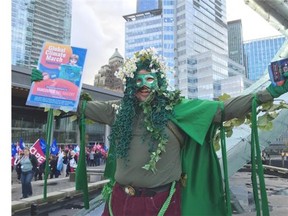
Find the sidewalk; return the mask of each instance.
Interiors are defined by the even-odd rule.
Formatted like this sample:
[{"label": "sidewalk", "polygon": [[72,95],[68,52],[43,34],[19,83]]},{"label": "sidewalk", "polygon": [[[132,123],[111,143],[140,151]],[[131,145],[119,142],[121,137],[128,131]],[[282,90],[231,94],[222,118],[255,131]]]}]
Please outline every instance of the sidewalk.
[{"label": "sidewalk", "polygon": [[[75,189],[75,182],[69,181],[69,177],[62,177],[60,174],[59,178],[47,179],[47,193],[58,191],[64,189],[72,188],[74,187]],[[12,201],[19,201],[22,196],[22,189],[21,182],[17,180],[17,175],[15,169],[12,174],[12,181],[11,190],[12,196],[11,194]],[[40,180],[34,181],[34,178],[32,181],[32,188],[33,196],[42,195],[44,194],[44,180]],[[103,170],[105,166],[106,165],[100,165],[102,166],[87,167],[87,170]]]},{"label": "sidewalk", "polygon": [[[21,184],[17,180],[15,169],[12,174],[11,197],[12,201],[11,206],[11,212],[13,216],[13,214],[22,210],[31,208],[31,204],[40,204],[52,202],[65,199],[69,197],[71,198],[78,195],[82,193],[82,191],[75,191],[75,181],[71,181],[70,177],[62,177],[51,179],[47,179],[47,196],[45,201],[44,198],[44,180],[32,181],[32,188],[33,196],[24,199],[20,199],[22,196],[22,188]],[[87,171],[89,179],[88,184],[88,190],[96,190],[103,187],[109,180],[101,180],[103,171],[105,165],[94,167],[87,167]]]}]

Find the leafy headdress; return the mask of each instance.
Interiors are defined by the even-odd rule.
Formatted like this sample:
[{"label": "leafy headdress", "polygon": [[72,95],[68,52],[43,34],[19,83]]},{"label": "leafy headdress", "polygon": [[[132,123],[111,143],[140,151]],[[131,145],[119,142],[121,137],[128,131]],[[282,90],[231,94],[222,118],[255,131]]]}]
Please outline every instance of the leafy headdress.
[{"label": "leafy headdress", "polygon": [[[165,146],[168,140],[167,134],[165,132],[165,127],[167,124],[169,116],[173,115],[173,107],[180,102],[180,91],[168,91],[167,89],[168,85],[165,73],[168,69],[154,48],[150,48],[135,53],[132,58],[126,60],[123,66],[115,74],[116,77],[120,78],[125,86],[124,95],[119,108],[114,124],[112,126],[111,136],[109,137],[111,145],[115,145],[116,151],[116,157],[127,160],[128,152],[132,135],[132,125],[133,119],[139,109],[142,109],[144,114],[144,125],[146,129],[151,136],[152,143],[150,147],[149,145],[150,159],[142,168],[156,172],[156,164],[160,157],[162,152],[165,152]],[[139,102],[135,96],[136,92],[136,75],[142,68],[152,73],[155,73],[157,78],[159,89],[153,91],[147,99],[143,102]]]}]

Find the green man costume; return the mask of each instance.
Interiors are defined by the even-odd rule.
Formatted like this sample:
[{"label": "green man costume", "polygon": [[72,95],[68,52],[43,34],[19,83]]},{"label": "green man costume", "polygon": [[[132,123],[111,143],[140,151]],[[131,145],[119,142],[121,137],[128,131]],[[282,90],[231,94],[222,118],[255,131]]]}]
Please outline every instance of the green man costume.
[{"label": "green man costume", "polygon": [[[223,184],[219,162],[212,143],[214,131],[212,121],[217,111],[220,107],[220,102],[196,100],[187,100],[183,99],[180,104],[175,106],[175,116],[170,119],[187,134],[189,138],[185,140],[185,145],[182,149],[181,155],[182,161],[182,172],[187,174],[186,184],[183,186],[181,191],[182,195],[181,201],[182,205],[181,207],[182,215],[227,215],[226,211]],[[112,179],[114,179],[114,175],[116,163],[114,159],[108,158],[105,171],[105,177]],[[110,148],[109,155],[113,155],[114,148]]]},{"label": "green man costume", "polygon": [[[232,212],[228,210],[227,195],[225,191],[229,192],[229,188],[224,189],[224,184],[219,162],[213,144],[213,139],[216,130],[221,124],[221,122],[237,117],[244,117],[251,109],[253,95],[249,95],[238,97],[226,102],[199,100],[189,100],[179,97],[179,92],[175,91],[169,94],[167,91],[167,85],[163,84],[165,79],[161,74],[165,72],[160,62],[155,62],[153,57],[156,54],[149,50],[139,52],[124,65],[123,69],[118,72],[117,76],[125,81],[126,87],[124,94],[124,98],[120,107],[120,111],[125,105],[125,96],[132,98],[135,93],[134,88],[136,82],[136,90],[145,84],[152,88],[153,84],[147,82],[149,77],[159,80],[155,90],[151,95],[144,103],[139,103],[147,117],[143,119],[148,131],[153,132],[152,124],[148,121],[154,116],[149,117],[149,113],[157,112],[157,108],[153,111],[149,108],[153,105],[154,100],[164,95],[168,100],[165,109],[160,112],[165,112],[167,109],[172,111],[167,113],[167,120],[164,124],[169,126],[169,121],[173,122],[183,133],[174,132],[176,136],[182,136],[186,138],[183,146],[181,146],[181,158],[182,174],[185,180],[181,189],[181,215],[228,215]],[[112,134],[111,145],[105,171],[105,177],[109,178],[114,182],[116,166],[116,157],[124,158],[128,156],[125,153],[130,149],[125,146],[121,146],[121,149],[126,149],[124,154],[116,154],[122,150],[117,149],[117,144],[122,143],[120,138],[120,142],[115,142],[119,137],[113,139],[113,133],[118,130],[112,127]],[[167,137],[163,134],[162,138],[154,135],[155,140],[159,143],[157,148],[151,151],[150,160],[143,168],[149,171],[158,172],[156,163],[158,163],[162,153],[165,152],[165,145],[161,146]],[[257,92],[256,95],[258,104],[273,100],[273,98],[279,96],[287,91],[288,82],[282,87],[276,90],[281,92],[275,93],[275,87],[269,86],[266,90]],[[137,75],[137,71],[144,69],[151,72],[151,75]],[[117,125],[117,116],[114,125]],[[155,130],[161,134],[161,130]],[[125,118],[119,121],[124,122]],[[221,116],[225,116],[223,120]],[[161,107],[159,104],[156,106]]]}]

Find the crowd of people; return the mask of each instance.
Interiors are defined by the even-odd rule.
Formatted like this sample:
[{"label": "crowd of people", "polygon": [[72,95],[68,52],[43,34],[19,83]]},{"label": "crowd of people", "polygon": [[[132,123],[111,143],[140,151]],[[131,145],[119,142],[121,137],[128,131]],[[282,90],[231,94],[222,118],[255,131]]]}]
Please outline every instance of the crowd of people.
[{"label": "crowd of people", "polygon": [[[26,198],[33,195],[31,183],[34,178],[34,181],[40,180],[44,180],[46,160],[41,162],[43,163],[39,163],[37,159],[34,155],[30,153],[30,149],[27,147],[22,150],[18,150],[18,151],[12,159],[12,172],[16,172],[17,179],[16,181],[22,185],[22,195],[21,199]],[[57,155],[50,154],[49,159],[49,169],[48,178],[53,179],[51,178],[68,177],[71,172],[75,172],[77,167],[79,152],[74,147],[74,149],[66,147],[65,149],[61,149]],[[99,166],[105,163],[107,154],[107,151],[104,150],[104,144],[101,144],[90,147],[86,147],[86,162],[87,166]]]}]

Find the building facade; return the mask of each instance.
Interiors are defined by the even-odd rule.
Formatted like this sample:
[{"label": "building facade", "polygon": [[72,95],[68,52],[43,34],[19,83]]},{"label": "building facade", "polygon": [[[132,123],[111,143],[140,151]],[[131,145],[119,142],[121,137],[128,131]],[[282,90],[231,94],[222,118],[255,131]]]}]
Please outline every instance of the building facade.
[{"label": "building facade", "polygon": [[43,43],[46,41],[65,44],[70,44],[71,33],[71,24],[72,2],[71,0],[55,1],[24,0],[23,0],[12,0],[12,23],[11,21],[12,29],[12,65],[24,66],[29,68],[36,66],[39,58]]},{"label": "building facade", "polygon": [[[164,1],[154,1],[155,3],[152,10],[146,11],[148,10],[143,11],[144,9],[144,5],[146,1],[137,1],[137,8],[140,8],[138,13],[123,16],[126,21],[125,26],[125,57],[129,58],[136,52],[142,49],[152,47],[156,48],[159,54],[163,56],[167,65],[173,69],[174,67],[174,43],[175,37],[174,30],[174,1],[162,0]],[[171,71],[167,71],[167,76],[169,81],[169,85],[172,89],[174,86],[174,74],[171,69]]]},{"label": "building facade", "polygon": [[137,0],[137,13],[139,13],[143,12],[157,9],[161,8],[162,4],[162,0]]},{"label": "building facade", "polygon": [[[241,20],[234,20],[227,23],[228,31],[228,55],[230,59],[239,64],[245,66],[244,49],[243,41],[242,24]],[[246,73],[243,74],[247,77]]]},{"label": "building facade", "polygon": [[103,87],[108,89],[122,92],[123,90],[123,85],[121,79],[117,78],[114,74],[118,69],[119,67],[123,65],[124,61],[124,59],[118,51],[118,48],[116,48],[114,53],[109,59],[109,61],[108,65],[105,65],[101,66],[101,68],[95,76],[94,81],[94,86]]},{"label": "building facade", "polygon": [[[137,13],[123,16],[126,21],[125,26],[125,57],[131,57],[133,53],[142,49],[153,47],[157,49],[159,54],[163,56],[165,61],[172,69],[168,74],[169,83],[172,89],[176,88],[181,90],[182,96],[189,98],[203,98],[212,99],[218,96],[221,91],[221,83],[219,80],[229,78],[228,55],[228,43],[226,13],[226,1],[210,1],[206,0],[200,1],[196,0],[192,1],[184,0],[175,1],[163,0],[161,1],[154,1],[153,8],[147,11],[144,6],[139,4],[146,1],[137,1]],[[245,74],[245,69],[240,68],[241,73]],[[242,86],[242,81],[239,80],[239,86]]]},{"label": "building facade", "polygon": [[277,52],[283,44],[286,38],[287,37],[281,36],[277,36],[273,37],[263,38],[244,42],[244,48],[245,54],[247,58],[247,67],[248,79],[255,81],[259,79],[264,73]]}]

